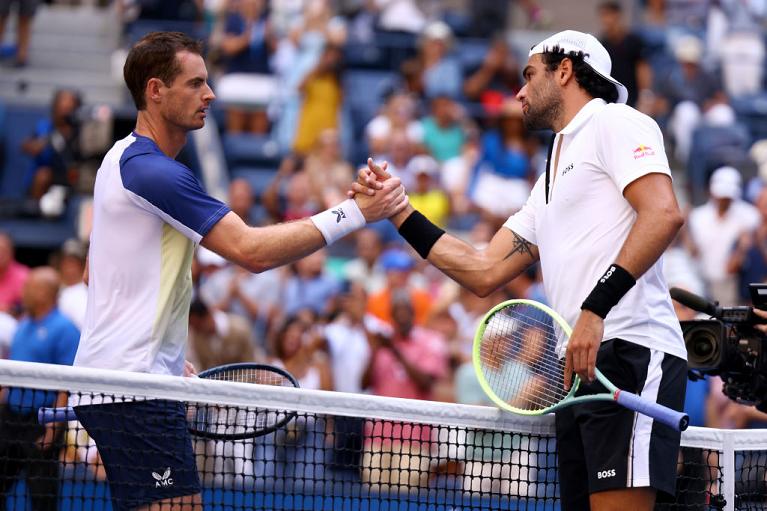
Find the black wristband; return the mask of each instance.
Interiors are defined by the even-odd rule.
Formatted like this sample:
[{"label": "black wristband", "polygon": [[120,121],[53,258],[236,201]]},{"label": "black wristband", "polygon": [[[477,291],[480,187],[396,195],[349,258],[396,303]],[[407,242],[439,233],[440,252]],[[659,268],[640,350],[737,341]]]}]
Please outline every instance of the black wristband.
[{"label": "black wristband", "polygon": [[426,218],[426,217],[416,210],[401,224],[398,230],[399,234],[410,244],[423,259],[426,259],[432,247],[445,232]]},{"label": "black wristband", "polygon": [[604,319],[610,311],[635,284],[636,280],[627,270],[616,264],[612,264],[605,274],[601,277],[597,284],[583,303],[581,308],[593,312]]}]

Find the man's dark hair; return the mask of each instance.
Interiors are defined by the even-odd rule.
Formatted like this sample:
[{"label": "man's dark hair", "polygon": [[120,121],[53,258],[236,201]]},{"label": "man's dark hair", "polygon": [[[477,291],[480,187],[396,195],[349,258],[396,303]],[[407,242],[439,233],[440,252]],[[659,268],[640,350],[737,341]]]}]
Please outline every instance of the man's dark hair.
[{"label": "man's dark hair", "polygon": [[620,14],[624,11],[620,3],[612,0],[608,0],[603,2],[599,4],[598,11],[609,11],[616,14]]},{"label": "man's dark hair", "polygon": [[181,71],[181,66],[176,56],[177,52],[186,51],[201,55],[203,48],[202,43],[180,32],[151,32],[138,41],[129,52],[123,69],[124,79],[138,110],[146,109],[146,101],[144,94],[148,81],[152,78],[159,78],[165,85],[170,86]]},{"label": "man's dark hair", "polygon": [[541,54],[542,58],[548,72],[552,72],[557,69],[562,61],[566,58],[571,60],[576,81],[591,97],[604,99],[608,103],[616,102],[618,98],[618,92],[616,86],[596,72],[584,60],[585,55],[583,51],[575,52],[566,52],[558,46],[555,46]]}]

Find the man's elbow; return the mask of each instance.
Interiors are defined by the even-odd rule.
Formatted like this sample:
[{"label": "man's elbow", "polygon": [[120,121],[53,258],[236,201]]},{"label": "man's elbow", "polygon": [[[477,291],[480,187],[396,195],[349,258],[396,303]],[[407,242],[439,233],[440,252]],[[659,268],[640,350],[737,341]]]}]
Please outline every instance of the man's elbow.
[{"label": "man's elbow", "polygon": [[667,219],[666,222],[673,234],[676,235],[683,226],[685,221],[684,217],[678,207],[670,207],[665,211],[665,215]]}]

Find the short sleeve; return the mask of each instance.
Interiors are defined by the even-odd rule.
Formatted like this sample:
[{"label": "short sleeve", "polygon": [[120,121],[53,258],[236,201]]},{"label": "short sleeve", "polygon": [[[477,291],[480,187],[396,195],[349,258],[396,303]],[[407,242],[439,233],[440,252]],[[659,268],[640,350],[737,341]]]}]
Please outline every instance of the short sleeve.
[{"label": "short sleeve", "polygon": [[661,132],[656,122],[649,117],[625,105],[609,105],[602,112],[596,125],[598,148],[598,155],[605,171],[616,184],[622,193],[630,183],[643,176],[652,173],[671,175]]},{"label": "short sleeve", "polygon": [[206,194],[198,180],[187,167],[169,158],[153,154],[141,154],[119,163],[123,185],[132,201],[140,207],[159,216],[165,221],[192,241],[198,243],[220,219],[230,211],[229,207]]},{"label": "short sleeve", "polygon": [[528,199],[522,208],[517,212],[510,216],[503,226],[517,234],[529,242],[537,245],[536,226],[536,212],[543,200],[545,174],[542,174],[538,179]]},{"label": "short sleeve", "polygon": [[55,363],[62,365],[72,365],[79,345],[80,332],[68,319],[63,326],[56,344],[56,358]]}]

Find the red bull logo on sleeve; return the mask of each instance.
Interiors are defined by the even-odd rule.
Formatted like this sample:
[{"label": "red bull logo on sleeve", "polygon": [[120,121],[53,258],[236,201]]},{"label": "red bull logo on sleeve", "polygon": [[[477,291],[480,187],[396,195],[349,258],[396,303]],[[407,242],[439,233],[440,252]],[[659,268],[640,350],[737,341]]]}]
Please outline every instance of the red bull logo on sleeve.
[{"label": "red bull logo on sleeve", "polygon": [[641,145],[633,150],[633,155],[634,159],[638,159],[647,156],[651,156],[656,155],[654,151],[650,146]]}]

